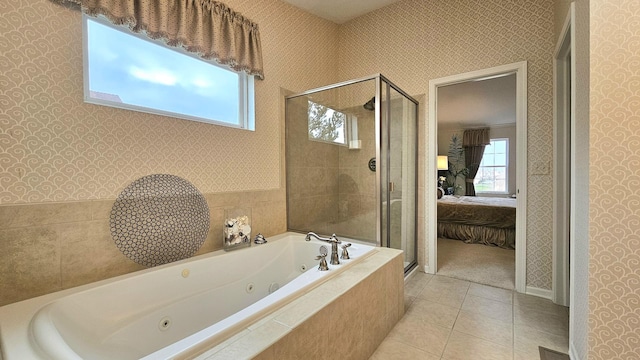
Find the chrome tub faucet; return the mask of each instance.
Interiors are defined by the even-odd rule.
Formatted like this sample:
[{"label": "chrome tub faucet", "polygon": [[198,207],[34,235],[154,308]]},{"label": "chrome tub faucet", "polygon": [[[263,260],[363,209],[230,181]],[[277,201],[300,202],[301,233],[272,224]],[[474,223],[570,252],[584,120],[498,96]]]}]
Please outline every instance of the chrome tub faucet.
[{"label": "chrome tub faucet", "polygon": [[310,241],[312,237],[318,240],[330,243],[331,245],[331,257],[330,264],[335,265],[339,265],[340,263],[338,253],[338,246],[341,242],[334,233],[329,238],[322,237],[313,232],[309,232],[305,237],[305,241]]}]

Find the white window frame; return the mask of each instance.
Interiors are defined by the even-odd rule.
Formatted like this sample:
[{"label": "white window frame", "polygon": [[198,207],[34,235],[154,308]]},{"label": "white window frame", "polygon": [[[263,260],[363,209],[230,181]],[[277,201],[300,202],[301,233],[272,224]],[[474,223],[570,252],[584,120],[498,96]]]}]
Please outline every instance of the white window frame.
[{"label": "white window frame", "polygon": [[[481,194],[509,194],[509,154],[510,150],[509,145],[509,138],[492,138],[489,142],[500,141],[505,141],[505,147],[506,151],[505,158],[505,191],[478,191],[476,188],[476,193]],[[485,166],[485,168],[494,168],[501,167],[503,166]],[[479,166],[478,170],[480,171],[481,167]]]},{"label": "white window frame", "polygon": [[[180,47],[171,47],[159,40],[155,40],[148,37],[143,33],[134,33],[124,26],[119,26],[112,23],[102,15],[95,17],[83,14],[83,71],[84,93],[84,101],[88,103],[135,111],[194,121],[223,126],[248,130],[255,131],[255,99],[254,76],[248,74],[243,71],[236,71],[228,67],[218,64],[213,61],[208,61],[188,52]],[[239,90],[239,100],[238,123],[233,123],[200,117],[158,109],[94,98],[90,96],[89,77],[88,35],[88,21],[94,21],[131,36],[163,46],[165,48],[196,59],[205,62],[210,65],[218,67],[238,74],[239,80],[238,88]]]}]

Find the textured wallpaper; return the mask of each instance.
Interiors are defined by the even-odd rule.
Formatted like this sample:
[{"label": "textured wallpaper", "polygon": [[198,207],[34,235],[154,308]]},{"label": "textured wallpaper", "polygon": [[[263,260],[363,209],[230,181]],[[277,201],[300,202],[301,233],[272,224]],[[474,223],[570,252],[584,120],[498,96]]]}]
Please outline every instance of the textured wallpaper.
[{"label": "textured wallpaper", "polygon": [[[4,151],[0,155],[0,204],[10,204],[114,198],[132,180],[151,173],[169,173],[188,179],[203,193],[272,189],[283,185],[280,176],[281,88],[296,92],[336,82],[381,72],[411,95],[427,94],[430,79],[524,60],[528,61],[529,163],[552,160],[552,55],[554,43],[553,0],[523,2],[516,0],[463,1],[407,0],[385,7],[340,26],[313,16],[280,1],[228,0],[228,5],[259,24],[262,37],[266,80],[256,82],[256,131],[252,132],[82,103],[81,13],[55,5],[48,0],[0,2],[0,143]],[[551,288],[551,174],[529,176],[527,285],[547,289]],[[421,139],[426,139],[425,126],[421,126]],[[425,251],[420,259],[429,258]]]},{"label": "textured wallpaper", "polygon": [[[555,42],[554,33],[554,4],[552,0],[536,1],[504,0],[470,1],[405,0],[370,13],[345,24],[340,28],[340,80],[364,76],[379,71],[411,95],[428,94],[428,80],[456,74],[526,60],[528,65],[528,165],[538,162],[550,163],[552,159],[552,122],[553,118],[552,75],[552,59]],[[527,285],[550,290],[552,279],[552,207],[551,174],[541,175],[529,175],[528,181]],[[422,123],[420,139],[426,139],[426,127]],[[427,263],[428,255],[426,250],[421,256],[423,265]],[[426,105],[421,103],[421,111],[426,111]]]},{"label": "textured wallpaper", "polygon": [[572,2],[571,0],[554,0],[554,39],[557,41],[567,16],[568,11],[569,7]]},{"label": "textured wallpaper", "polygon": [[[640,81],[640,2],[623,0],[591,0],[590,21],[591,70],[590,119],[590,206],[589,323],[589,360],[626,359],[638,359],[640,352],[640,194]],[[612,190],[619,195],[612,197]]]},{"label": "textured wallpaper", "polygon": [[264,57],[265,81],[256,81],[256,128],[254,132],[83,103],[82,46],[81,13],[57,5],[47,0],[0,2],[0,147],[0,204],[9,204],[114,198],[132,180],[153,173],[169,173],[188,179],[203,193],[271,189],[280,187],[281,138],[280,88],[299,91],[333,82],[335,78],[338,26],[279,1],[228,0],[225,4],[260,24]]}]

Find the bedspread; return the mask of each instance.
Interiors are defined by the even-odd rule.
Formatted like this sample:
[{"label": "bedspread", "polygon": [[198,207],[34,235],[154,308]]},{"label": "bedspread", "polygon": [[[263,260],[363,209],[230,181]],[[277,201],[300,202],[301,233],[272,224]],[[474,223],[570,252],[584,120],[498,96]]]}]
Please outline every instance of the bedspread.
[{"label": "bedspread", "polygon": [[511,198],[467,197],[445,196],[437,202],[438,222],[438,236],[462,240],[469,243],[479,243],[499,246],[505,248],[515,248],[516,200]]}]

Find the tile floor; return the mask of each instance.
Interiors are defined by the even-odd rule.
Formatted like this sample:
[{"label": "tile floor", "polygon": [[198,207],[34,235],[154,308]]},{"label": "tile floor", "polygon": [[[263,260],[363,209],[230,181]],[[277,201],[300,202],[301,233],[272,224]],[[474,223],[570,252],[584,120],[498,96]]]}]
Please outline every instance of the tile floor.
[{"label": "tile floor", "polygon": [[405,285],[405,314],[375,352],[370,359],[413,359],[436,360],[456,360],[461,359],[486,360],[539,360],[538,345],[565,353],[568,351],[568,308],[556,305],[546,299],[437,275],[431,275],[418,272]]}]

